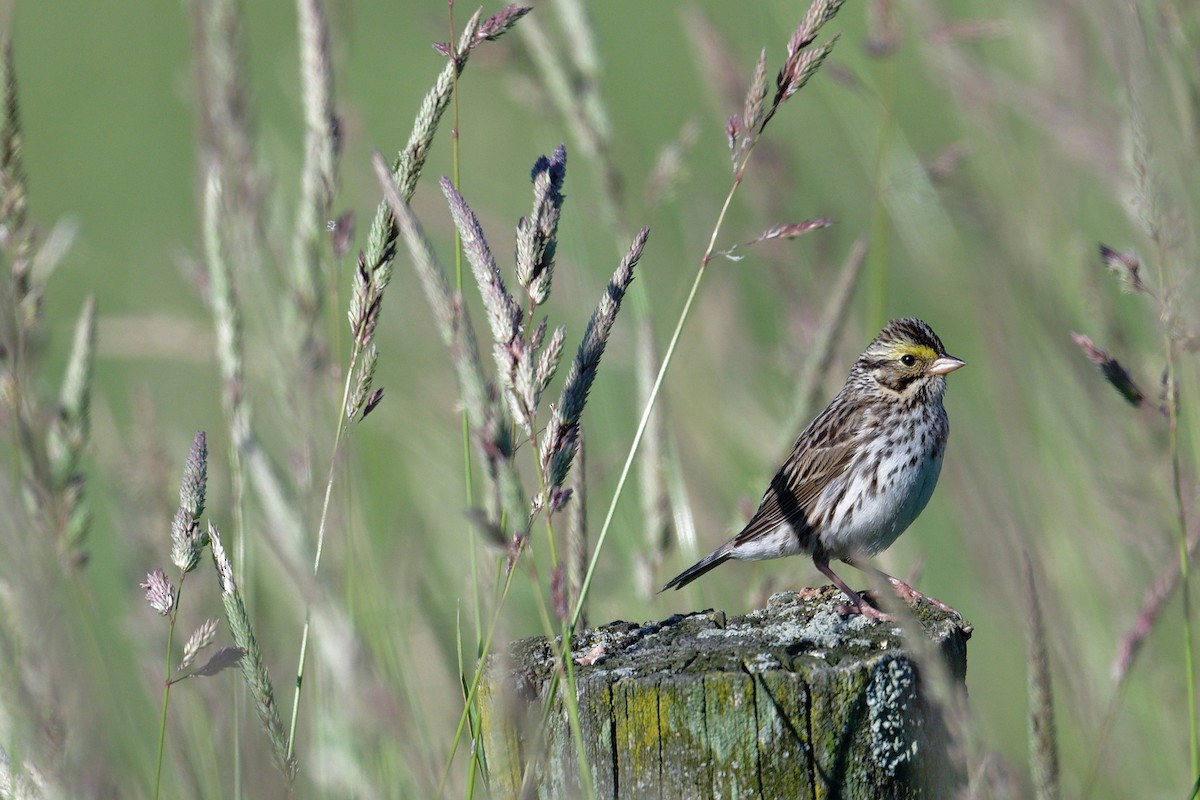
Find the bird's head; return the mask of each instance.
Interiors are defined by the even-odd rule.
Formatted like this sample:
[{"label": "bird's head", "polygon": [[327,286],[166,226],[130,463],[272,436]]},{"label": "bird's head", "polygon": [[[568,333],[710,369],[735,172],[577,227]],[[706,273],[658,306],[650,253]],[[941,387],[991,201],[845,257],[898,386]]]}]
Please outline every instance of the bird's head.
[{"label": "bird's head", "polygon": [[932,395],[939,396],[944,392],[945,375],[965,365],[964,361],[947,354],[941,340],[925,322],[915,318],[905,318],[890,321],[857,360],[856,368],[875,383],[882,392],[905,399]]}]

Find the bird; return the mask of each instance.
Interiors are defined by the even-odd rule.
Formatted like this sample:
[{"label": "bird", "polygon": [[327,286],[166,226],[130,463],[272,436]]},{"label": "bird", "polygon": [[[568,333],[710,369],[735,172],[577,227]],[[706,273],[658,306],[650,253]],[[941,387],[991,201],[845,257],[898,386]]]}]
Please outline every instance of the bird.
[{"label": "bird", "polygon": [[[683,587],[728,560],[764,560],[800,554],[810,555],[816,568],[834,583],[850,601],[845,611],[873,619],[890,619],[847,585],[829,565],[835,559],[887,579],[899,596],[910,603],[925,597],[908,584],[874,568],[863,559],[887,549],[923,511],[933,492],[941,470],[948,434],[948,418],[943,402],[947,375],[965,365],[965,361],[947,354],[941,340],[926,322],[910,317],[891,320],[857,358],[842,389],[823,411],[800,433],[786,460],[773,477],[756,512],[738,534],[668,582],[660,592]],[[949,613],[955,610],[937,600],[925,598]]]}]

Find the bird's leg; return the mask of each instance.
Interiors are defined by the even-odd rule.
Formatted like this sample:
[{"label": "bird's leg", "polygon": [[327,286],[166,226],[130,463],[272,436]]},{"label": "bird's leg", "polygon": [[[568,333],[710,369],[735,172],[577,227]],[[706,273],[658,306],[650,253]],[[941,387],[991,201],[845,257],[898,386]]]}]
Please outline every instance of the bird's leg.
[{"label": "bird's leg", "polygon": [[869,619],[887,621],[894,621],[893,617],[877,609],[866,602],[863,597],[853,590],[838,576],[834,573],[826,557],[814,555],[813,560],[818,570],[831,580],[850,600],[852,605],[847,608]]},{"label": "bird's leg", "polygon": [[910,606],[923,599],[945,612],[961,617],[960,612],[943,602],[933,597],[923,594],[907,583],[882,571],[870,564],[850,558],[842,558],[843,562],[860,570],[874,575],[890,583],[898,597]]}]

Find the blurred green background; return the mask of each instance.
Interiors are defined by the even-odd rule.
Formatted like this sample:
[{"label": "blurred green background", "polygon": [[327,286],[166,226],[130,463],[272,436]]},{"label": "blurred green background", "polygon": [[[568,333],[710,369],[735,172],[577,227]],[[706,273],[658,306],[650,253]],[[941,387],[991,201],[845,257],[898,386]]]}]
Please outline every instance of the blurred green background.
[{"label": "blurred green background", "polygon": [[[879,562],[959,609],[974,626],[968,674],[979,796],[1027,796],[1025,597],[1020,587],[1021,550],[1030,554],[1047,623],[1065,795],[1182,797],[1192,783],[1181,604],[1173,597],[1119,693],[1109,667],[1151,581],[1178,559],[1178,526],[1165,418],[1128,407],[1070,340],[1076,330],[1107,347],[1157,399],[1168,331],[1177,343],[1184,512],[1193,520],[1198,457],[1196,343],[1197,14],[1189,3],[917,3],[849,3],[825,31],[843,36],[820,73],[772,121],[720,234],[719,249],[750,240],[771,225],[828,216],[837,224],[794,241],[765,243],[712,263],[660,397],[669,442],[675,530],[694,537],[660,552],[648,541],[636,485],[627,486],[588,601],[589,621],[642,620],[713,606],[743,614],[773,590],[822,583],[806,559],[726,565],[680,594],[648,592],[739,528],[801,425],[837,391],[854,357],[889,316],[921,316],[969,366],[949,379],[950,442],[940,487],[923,516]],[[43,236],[63,220],[78,232],[46,290],[44,396],[56,393],[80,303],[94,293],[100,313],[86,490],[95,513],[86,568],[35,581],[24,560],[47,556],[16,508],[0,515],[8,553],[3,589],[37,614],[10,613],[12,664],[39,665],[37,686],[6,698],[0,740],[16,764],[35,763],[69,796],[150,796],[153,777],[165,624],[144,605],[137,583],[167,560],[179,473],[194,430],[209,432],[209,517],[229,532],[236,526],[212,324],[194,280],[202,244],[191,5],[41,2],[8,8],[20,95],[31,214]],[[609,225],[601,159],[590,154],[545,87],[521,27],[476,51],[459,85],[462,192],[478,214],[503,269],[511,270],[512,226],[530,208],[529,167],[564,142],[569,161],[550,321],[567,325],[568,355],[635,228],[648,224],[652,234],[586,409],[590,519],[597,530],[638,420],[636,328],[645,317],[662,352],[732,179],[723,125],[740,104],[761,47],[773,76],[803,4],[612,0],[587,7],[602,68],[596,88],[610,123],[608,156],[621,181],[620,223]],[[325,587],[348,615],[352,651],[318,653],[301,716],[300,796],[430,796],[436,789],[461,709],[455,631],[471,651],[474,631],[456,382],[403,247],[380,320],[382,406],[355,430],[337,470]],[[443,61],[429,43],[448,39],[447,6],[436,2],[329,2],[343,148],[336,212],[354,214],[357,252],[381,195],[369,163],[373,147],[393,158]],[[283,470],[314,476],[299,511],[316,523],[336,422],[353,254],[338,261],[326,307],[332,355],[314,419],[294,419],[279,398],[307,388],[272,386],[279,263],[234,265],[247,316],[247,386],[258,436]],[[269,227],[288,243],[303,148],[295,7],[290,3],[244,3],[243,40],[257,163],[267,178]],[[241,712],[242,776],[231,777],[233,673],[174,688],[167,732],[166,797],[280,794],[252,709]],[[247,499],[247,592],[277,692],[288,711],[305,601],[254,530],[265,523],[252,491]],[[868,259],[813,407],[798,407],[799,386],[849,251],[865,237]],[[452,170],[447,116],[412,203],[445,265],[453,266],[453,229],[435,178]],[[501,640],[541,633],[530,578],[522,572],[500,618]],[[1099,242],[1139,254],[1154,297],[1123,292],[1096,252]],[[188,585],[179,637],[220,608],[208,571]],[[533,12],[559,56],[570,47],[557,2],[538,2]],[[656,170],[664,147],[686,140],[663,194]],[[533,555],[546,593],[545,531],[535,529]],[[466,791],[464,746],[451,773],[450,796]],[[489,584],[496,554],[479,546],[481,569]]]}]

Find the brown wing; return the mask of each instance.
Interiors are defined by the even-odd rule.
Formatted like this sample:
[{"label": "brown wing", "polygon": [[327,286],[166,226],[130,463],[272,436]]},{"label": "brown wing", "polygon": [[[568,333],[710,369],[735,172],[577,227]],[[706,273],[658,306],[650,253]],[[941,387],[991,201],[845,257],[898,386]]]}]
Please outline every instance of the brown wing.
[{"label": "brown wing", "polygon": [[757,510],[745,527],[730,543],[734,546],[774,530],[786,522],[794,529],[805,547],[811,530],[811,513],[815,502],[828,484],[847,470],[858,447],[858,435],[864,411],[861,405],[848,406],[836,400],[804,430],[798,438],[787,461],[774,476]]}]

